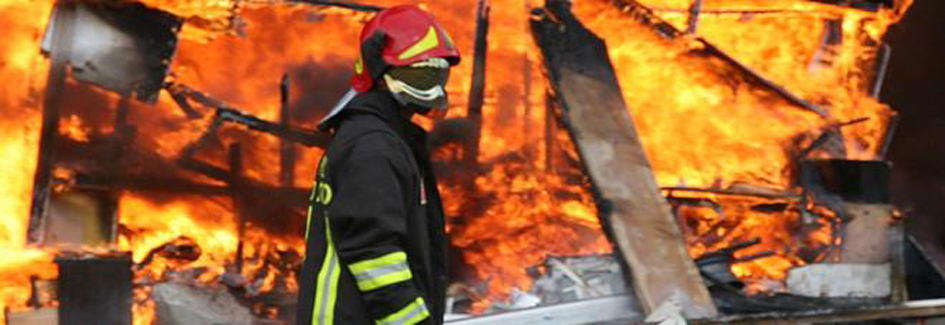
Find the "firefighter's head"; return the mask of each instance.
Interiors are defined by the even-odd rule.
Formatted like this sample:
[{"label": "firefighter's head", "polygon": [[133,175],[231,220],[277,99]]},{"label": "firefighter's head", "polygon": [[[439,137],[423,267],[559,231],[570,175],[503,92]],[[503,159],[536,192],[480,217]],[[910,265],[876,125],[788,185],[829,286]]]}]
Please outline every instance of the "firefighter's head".
[{"label": "firefighter's head", "polygon": [[460,62],[460,55],[448,34],[436,21],[432,15],[413,5],[400,5],[381,11],[366,24],[361,33],[360,54],[355,63],[355,75],[352,81],[352,87],[358,92],[365,92],[378,87],[383,87],[390,92],[397,101],[412,112],[428,115],[444,115],[449,101],[445,88],[450,68]]}]

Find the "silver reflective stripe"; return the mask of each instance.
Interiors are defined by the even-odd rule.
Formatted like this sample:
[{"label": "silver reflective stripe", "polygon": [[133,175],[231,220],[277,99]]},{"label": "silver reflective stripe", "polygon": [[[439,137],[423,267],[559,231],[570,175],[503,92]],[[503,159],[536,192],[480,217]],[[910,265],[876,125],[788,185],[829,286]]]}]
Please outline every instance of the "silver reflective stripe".
[{"label": "silver reflective stripe", "polygon": [[416,98],[426,101],[431,101],[445,94],[443,87],[441,85],[437,85],[428,89],[418,89],[413,87],[406,83],[396,79],[385,73],[384,76],[385,81],[390,91],[396,93],[401,92],[405,92]]},{"label": "silver reflective stripe", "polygon": [[378,267],[369,270],[369,271],[354,275],[354,276],[358,282],[366,281],[370,281],[381,277],[390,274],[403,271],[408,269],[407,263],[398,263],[396,264]]},{"label": "silver reflective stripe", "polygon": [[[338,263],[334,250],[330,247],[328,252],[329,256],[329,262],[326,275],[327,275],[326,279],[332,279],[332,275],[336,270]],[[332,325],[325,319],[328,315],[328,308],[333,308],[333,306],[328,306],[331,305],[327,301],[321,304],[321,308],[319,312],[319,320],[318,324],[328,325]],[[330,299],[331,292],[334,288],[330,285],[326,284],[321,288],[323,291],[323,295],[326,299]]]},{"label": "silver reflective stripe", "polygon": [[448,69],[450,65],[447,59],[441,58],[431,58],[421,61],[411,64],[410,67],[431,67],[435,68]]},{"label": "silver reflective stripe", "polygon": [[413,303],[407,307],[409,308],[412,307],[414,308],[408,313],[397,319],[386,321],[382,321],[378,322],[378,325],[402,325],[413,319],[419,315],[425,313],[429,313],[424,303],[417,304]]}]

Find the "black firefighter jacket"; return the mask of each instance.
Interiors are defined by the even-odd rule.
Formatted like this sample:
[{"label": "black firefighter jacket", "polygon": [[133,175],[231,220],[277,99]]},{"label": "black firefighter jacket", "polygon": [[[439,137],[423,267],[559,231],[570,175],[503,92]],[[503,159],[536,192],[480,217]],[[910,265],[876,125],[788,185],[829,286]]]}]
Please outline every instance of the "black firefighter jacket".
[{"label": "black firefighter jacket", "polygon": [[312,196],[306,235],[307,253],[299,281],[298,325],[320,324],[358,325],[363,324],[441,324],[443,319],[447,270],[444,215],[426,147],[425,132],[399,113],[396,102],[387,91],[372,91],[358,95],[333,121],[336,127],[334,137],[319,164]]}]

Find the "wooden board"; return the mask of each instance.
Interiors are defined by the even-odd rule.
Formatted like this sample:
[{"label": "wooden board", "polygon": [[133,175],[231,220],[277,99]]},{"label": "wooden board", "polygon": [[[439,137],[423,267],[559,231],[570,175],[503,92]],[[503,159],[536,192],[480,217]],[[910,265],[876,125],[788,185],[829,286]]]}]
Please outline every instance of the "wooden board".
[{"label": "wooden board", "polygon": [[58,309],[54,308],[47,308],[49,307],[40,309],[10,312],[12,311],[6,311],[6,315],[7,325],[58,325]]},{"label": "wooden board", "polygon": [[571,14],[569,1],[549,0],[544,9],[537,11],[532,21],[532,33],[545,58],[546,67],[559,107],[559,118],[569,132],[578,150],[585,168],[593,183],[603,225],[629,270],[629,279],[644,312],[649,313],[669,299],[676,299],[687,318],[703,318],[716,316],[716,309],[695,265],[687,252],[683,236],[655,181],[651,168],[625,103],[611,63],[604,42],[586,28]]}]

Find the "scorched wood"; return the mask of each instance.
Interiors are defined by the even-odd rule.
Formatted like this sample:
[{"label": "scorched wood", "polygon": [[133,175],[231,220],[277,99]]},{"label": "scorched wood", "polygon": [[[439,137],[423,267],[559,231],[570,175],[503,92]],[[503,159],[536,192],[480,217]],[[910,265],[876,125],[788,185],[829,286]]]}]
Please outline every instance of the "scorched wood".
[{"label": "scorched wood", "polygon": [[533,35],[544,56],[548,74],[560,106],[559,116],[576,146],[598,196],[601,219],[622,258],[629,265],[630,280],[642,307],[648,313],[670,300],[678,300],[687,318],[712,318],[716,313],[716,308],[692,260],[689,256],[680,230],[656,183],[650,166],[625,103],[611,63],[604,42],[585,28],[570,11],[570,2],[562,0],[547,0],[545,9],[537,9],[531,23]]},{"label": "scorched wood", "polygon": [[[738,72],[744,80],[765,89],[776,93],[785,100],[799,107],[824,117],[828,115],[824,109],[815,105],[792,93],[782,86],[768,79],[756,71],[745,65],[703,38],[695,37],[695,41],[701,44],[700,49],[694,49],[689,53],[717,58],[727,63],[729,67]],[[612,0],[613,4],[617,7],[628,17],[648,26],[655,32],[667,39],[682,40],[684,33],[659,17],[649,8],[644,6],[635,0]]]},{"label": "scorched wood", "polygon": [[[283,187],[292,187],[295,177],[295,169],[296,153],[294,144],[284,139],[280,139],[280,182]],[[284,74],[280,86],[281,102],[280,109],[280,126],[287,130],[291,128],[290,123],[291,123],[290,96],[289,92],[290,88],[290,80],[288,74]]]},{"label": "scorched wood", "polygon": [[486,65],[486,54],[488,46],[489,12],[490,8],[489,3],[485,0],[478,1],[476,35],[474,53],[473,72],[468,102],[468,106],[467,119],[471,121],[476,128],[473,141],[469,141],[463,153],[465,161],[470,164],[476,164],[478,161],[482,122],[482,108],[484,100]]},{"label": "scorched wood", "polygon": [[59,125],[60,109],[62,105],[62,92],[66,85],[67,67],[72,41],[76,8],[76,4],[63,2],[57,6],[57,18],[52,21],[52,29],[50,53],[50,63],[40,136],[37,166],[34,176],[34,186],[30,216],[27,233],[27,242],[34,244],[41,243],[45,224],[45,217],[51,192],[52,170],[54,163],[55,146]]}]

